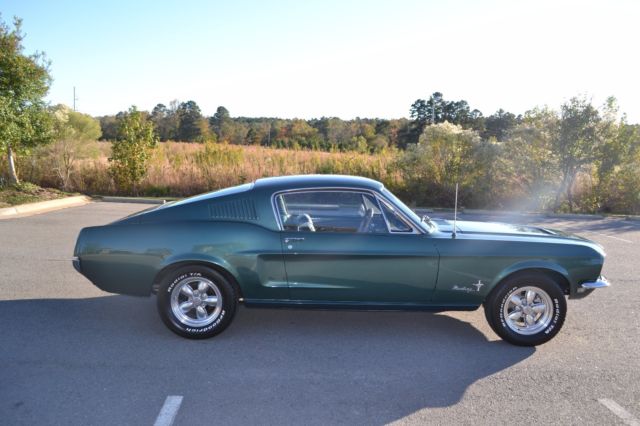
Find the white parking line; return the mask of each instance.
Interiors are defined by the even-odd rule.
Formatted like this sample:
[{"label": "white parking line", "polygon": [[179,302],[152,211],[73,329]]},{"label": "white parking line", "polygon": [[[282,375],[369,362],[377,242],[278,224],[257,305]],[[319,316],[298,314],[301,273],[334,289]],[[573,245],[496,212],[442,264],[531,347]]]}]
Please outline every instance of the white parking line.
[{"label": "white parking line", "polygon": [[174,421],[183,399],[183,396],[167,396],[167,397],[157,418],[153,426],[171,426]]},{"label": "white parking line", "polygon": [[591,234],[605,237],[633,244],[634,242],[630,240],[625,239],[618,237],[605,234],[591,231],[582,231],[581,233],[587,234]]},{"label": "white parking line", "polygon": [[614,239],[625,242],[629,243],[633,243],[633,241],[632,241],[617,237],[605,234],[597,233],[594,234],[599,235]]},{"label": "white parking line", "polygon": [[640,422],[630,413],[621,406],[614,401],[610,399],[599,399],[598,401],[612,412],[617,416],[626,424],[630,426],[640,426]]}]

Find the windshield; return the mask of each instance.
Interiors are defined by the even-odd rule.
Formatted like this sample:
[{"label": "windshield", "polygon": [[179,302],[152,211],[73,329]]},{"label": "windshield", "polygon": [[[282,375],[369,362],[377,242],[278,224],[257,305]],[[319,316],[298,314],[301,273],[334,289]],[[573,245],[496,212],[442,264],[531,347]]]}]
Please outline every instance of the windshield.
[{"label": "windshield", "polygon": [[411,209],[407,206],[399,199],[389,191],[385,188],[382,188],[382,192],[384,196],[394,204],[403,214],[407,216],[411,219],[422,228],[425,232],[431,232],[436,229],[436,225],[431,222],[423,222],[419,216]]}]

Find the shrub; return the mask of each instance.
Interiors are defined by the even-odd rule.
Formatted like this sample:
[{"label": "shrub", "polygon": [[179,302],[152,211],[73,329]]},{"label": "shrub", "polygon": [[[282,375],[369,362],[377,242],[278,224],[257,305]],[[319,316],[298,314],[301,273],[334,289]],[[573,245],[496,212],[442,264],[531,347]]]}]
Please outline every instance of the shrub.
[{"label": "shrub", "polygon": [[119,190],[137,193],[137,186],[147,172],[147,164],[151,150],[155,147],[157,139],[154,133],[154,125],[140,112],[133,106],[122,118],[118,129],[119,139],[112,144],[112,156],[108,159],[111,163],[110,172]]}]

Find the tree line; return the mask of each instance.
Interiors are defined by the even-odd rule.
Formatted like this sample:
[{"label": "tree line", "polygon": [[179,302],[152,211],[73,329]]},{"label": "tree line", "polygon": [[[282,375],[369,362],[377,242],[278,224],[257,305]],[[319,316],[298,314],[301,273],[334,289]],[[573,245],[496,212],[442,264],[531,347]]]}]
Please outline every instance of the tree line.
[{"label": "tree line", "polygon": [[[159,104],[143,118],[153,124],[160,140],[180,140],[202,142],[220,142],[239,145],[257,145],[281,148],[366,153],[373,154],[390,152],[399,157],[395,165],[403,176],[407,193],[419,204],[441,205],[447,203],[454,183],[462,183],[461,199],[475,206],[503,206],[508,202],[516,209],[547,209],[567,211],[636,211],[640,206],[640,125],[627,123],[625,115],[620,113],[615,97],[608,98],[604,105],[596,106],[585,96],[572,97],[556,110],[547,107],[534,108],[519,115],[500,109],[489,117],[463,100],[446,100],[441,92],[435,92],[429,98],[416,100],[410,107],[410,119],[367,119],[342,120],[338,118],[294,119],[233,117],[225,107],[220,106],[212,117],[205,117],[195,102],[172,102],[169,107]],[[109,132],[107,123],[118,124],[117,116],[100,117],[104,139],[117,139],[117,135]],[[518,203],[514,194],[530,198]]]},{"label": "tree line", "polygon": [[627,123],[624,115],[620,115],[615,99],[610,97],[603,106],[597,107],[585,96],[570,98],[556,110],[548,108],[535,108],[516,118],[514,123],[499,141],[498,137],[484,138],[481,131],[446,122],[426,125],[419,137],[419,141],[400,153],[398,166],[403,175],[408,194],[414,194],[418,204],[441,205],[448,203],[456,183],[460,183],[462,203],[475,206],[507,207],[519,210],[542,210],[598,212],[640,212],[640,125]]},{"label": "tree line", "polygon": [[[162,103],[141,118],[153,125],[160,140],[182,140],[218,142],[241,145],[260,145],[270,147],[335,151],[353,151],[372,154],[390,153],[398,158],[393,165],[403,177],[405,193],[420,205],[446,205],[450,200],[454,185],[461,183],[461,200],[472,206],[510,207],[515,209],[605,212],[637,211],[640,207],[640,125],[627,123],[625,115],[620,113],[615,98],[611,97],[600,107],[584,96],[572,97],[556,110],[547,107],[534,108],[519,116],[501,109],[487,117],[463,100],[446,100],[440,91],[425,99],[419,99],[410,106],[410,119],[367,119],[341,120],[337,118],[293,119],[231,117],[227,109],[220,106],[212,117],[204,117],[195,102],[173,103],[167,109]],[[109,137],[103,124],[103,137]],[[117,123],[120,117],[108,117]]]},{"label": "tree line", "polygon": [[[478,109],[471,109],[465,100],[447,101],[440,92],[435,92],[427,100],[418,99],[410,107],[410,119],[403,118],[395,119],[359,118],[348,120],[332,117],[325,117],[310,119],[297,119],[232,117],[228,109],[220,105],[212,116],[206,117],[194,100],[182,102],[175,100],[166,105],[159,102],[150,112],[142,112],[154,125],[159,141],[208,142],[220,142],[241,145],[256,145],[279,148],[369,153],[377,153],[390,148],[404,149],[411,144],[417,143],[426,125],[447,122],[475,130],[485,139],[503,140],[509,131],[521,121],[522,117],[501,109],[486,118]],[[125,115],[125,111],[117,114],[99,117],[103,140],[117,140],[119,122]]]}]

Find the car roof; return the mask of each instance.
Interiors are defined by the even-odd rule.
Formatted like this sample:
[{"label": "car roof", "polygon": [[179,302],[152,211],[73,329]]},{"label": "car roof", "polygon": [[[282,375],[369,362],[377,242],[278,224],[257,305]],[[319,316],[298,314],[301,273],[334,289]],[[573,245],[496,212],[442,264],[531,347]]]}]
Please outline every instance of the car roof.
[{"label": "car roof", "polygon": [[338,188],[357,188],[379,190],[383,189],[383,184],[372,179],[357,176],[341,175],[292,175],[285,176],[262,178],[255,181],[254,188],[272,190],[276,191],[281,190],[303,188],[323,187]]}]

